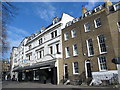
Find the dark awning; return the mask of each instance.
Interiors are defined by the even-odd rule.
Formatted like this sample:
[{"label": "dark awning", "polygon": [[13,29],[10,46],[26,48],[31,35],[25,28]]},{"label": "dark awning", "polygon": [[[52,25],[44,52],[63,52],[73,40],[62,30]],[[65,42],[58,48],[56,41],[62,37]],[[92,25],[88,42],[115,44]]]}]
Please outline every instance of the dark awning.
[{"label": "dark awning", "polygon": [[55,61],[51,61],[51,62],[37,63],[30,66],[20,67],[15,67],[17,68],[13,69],[13,72],[18,72],[19,71],[26,70],[35,69],[43,67],[54,67],[55,65]]},{"label": "dark awning", "polygon": [[115,64],[120,64],[120,57],[116,57],[112,59],[112,62]]}]

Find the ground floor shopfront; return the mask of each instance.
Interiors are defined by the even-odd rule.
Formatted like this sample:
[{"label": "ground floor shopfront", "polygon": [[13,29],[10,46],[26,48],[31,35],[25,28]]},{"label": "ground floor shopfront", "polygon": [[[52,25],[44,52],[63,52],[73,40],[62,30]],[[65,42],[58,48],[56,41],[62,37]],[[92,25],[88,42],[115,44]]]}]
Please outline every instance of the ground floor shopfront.
[{"label": "ground floor shopfront", "polygon": [[17,78],[16,80],[20,82],[25,81],[36,81],[41,83],[45,83],[58,84],[59,77],[58,73],[59,75],[58,71],[59,73],[59,68],[56,63],[57,63],[56,60],[57,59],[51,59],[51,60],[40,62],[30,65],[29,65],[22,67],[18,67],[14,68],[12,72],[14,73],[18,73],[15,75]]},{"label": "ground floor shopfront", "polygon": [[37,81],[41,83],[48,83],[57,84],[57,68],[55,67],[51,68],[41,69],[37,69],[27,70],[19,71],[18,74],[18,81]]}]

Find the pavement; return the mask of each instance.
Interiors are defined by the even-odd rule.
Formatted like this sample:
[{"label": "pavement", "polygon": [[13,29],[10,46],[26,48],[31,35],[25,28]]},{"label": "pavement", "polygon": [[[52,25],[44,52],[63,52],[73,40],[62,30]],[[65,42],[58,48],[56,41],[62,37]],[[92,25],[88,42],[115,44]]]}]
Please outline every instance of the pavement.
[{"label": "pavement", "polygon": [[67,85],[58,85],[48,84],[50,83],[46,84],[42,84],[37,82],[24,82],[10,81],[3,81],[2,84],[2,88],[102,88],[102,90],[104,89],[107,90],[104,88],[111,88],[109,87],[93,87],[85,86],[81,86]]}]

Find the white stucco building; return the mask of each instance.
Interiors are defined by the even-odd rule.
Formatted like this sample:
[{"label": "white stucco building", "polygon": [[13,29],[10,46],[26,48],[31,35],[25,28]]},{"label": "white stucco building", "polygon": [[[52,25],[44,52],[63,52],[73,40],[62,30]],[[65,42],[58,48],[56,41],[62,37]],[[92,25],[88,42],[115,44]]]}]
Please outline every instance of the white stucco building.
[{"label": "white stucco building", "polygon": [[[62,65],[62,44],[61,31],[64,27],[65,28],[66,23],[73,20],[74,18],[71,16],[67,14],[63,13],[61,18],[55,17],[53,20],[53,22],[50,26],[46,27],[41,27],[41,30],[25,38],[20,44],[17,48],[13,48],[16,49],[12,51],[12,58],[13,63],[12,66],[12,72],[17,73],[15,77],[17,77],[18,81],[27,80],[31,81],[34,80],[42,82],[47,83],[59,84],[63,77],[62,73],[59,73],[63,71],[63,69],[59,66]],[[46,81],[44,82],[44,78],[46,78]],[[13,79],[13,76],[12,77]]]}]

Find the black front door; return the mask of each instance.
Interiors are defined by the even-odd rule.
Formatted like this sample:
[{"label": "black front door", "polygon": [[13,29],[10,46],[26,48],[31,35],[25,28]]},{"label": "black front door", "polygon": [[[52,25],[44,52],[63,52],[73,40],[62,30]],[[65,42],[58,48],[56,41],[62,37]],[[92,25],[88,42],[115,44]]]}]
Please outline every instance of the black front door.
[{"label": "black front door", "polygon": [[69,65],[65,64],[65,69],[64,74],[65,72],[65,77],[63,78],[68,79],[68,66]]},{"label": "black front door", "polygon": [[87,75],[88,79],[90,77],[92,77],[91,65],[90,62],[88,63],[86,63],[87,69]]}]

